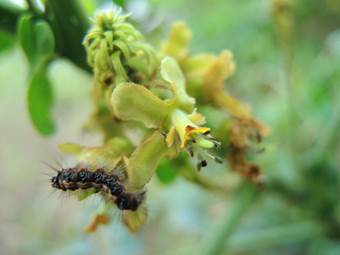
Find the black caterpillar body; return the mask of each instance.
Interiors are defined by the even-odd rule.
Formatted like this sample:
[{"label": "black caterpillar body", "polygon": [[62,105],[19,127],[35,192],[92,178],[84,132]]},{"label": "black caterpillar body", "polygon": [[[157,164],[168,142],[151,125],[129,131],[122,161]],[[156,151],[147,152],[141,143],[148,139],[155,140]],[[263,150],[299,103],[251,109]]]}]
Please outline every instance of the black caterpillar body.
[{"label": "black caterpillar body", "polygon": [[118,176],[114,174],[109,174],[102,169],[98,169],[95,171],[90,171],[84,168],[81,169],[77,168],[68,168],[57,171],[57,175],[52,177],[51,180],[52,187],[58,189],[65,191],[72,191],[80,189],[87,189],[94,188],[96,192],[100,192],[104,194],[109,194],[114,197],[115,203],[120,210],[129,210],[136,211],[145,198],[145,192],[133,193],[126,192],[125,188],[121,182]]}]

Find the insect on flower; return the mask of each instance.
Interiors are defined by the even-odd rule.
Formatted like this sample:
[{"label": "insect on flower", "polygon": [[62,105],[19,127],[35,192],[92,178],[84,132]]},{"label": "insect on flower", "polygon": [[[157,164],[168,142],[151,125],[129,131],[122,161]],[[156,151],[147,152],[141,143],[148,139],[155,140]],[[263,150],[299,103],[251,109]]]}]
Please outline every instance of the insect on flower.
[{"label": "insect on flower", "polygon": [[107,201],[111,201],[115,203],[118,209],[123,210],[129,210],[136,211],[140,205],[144,201],[145,195],[145,191],[136,193],[127,192],[119,177],[115,173],[108,174],[102,169],[96,169],[95,171],[91,171],[85,168],[70,168],[62,169],[56,173],[58,175],[51,177],[51,184],[53,188],[59,189],[64,191],[68,191],[83,190],[92,189],[94,193],[98,193],[102,195]]}]

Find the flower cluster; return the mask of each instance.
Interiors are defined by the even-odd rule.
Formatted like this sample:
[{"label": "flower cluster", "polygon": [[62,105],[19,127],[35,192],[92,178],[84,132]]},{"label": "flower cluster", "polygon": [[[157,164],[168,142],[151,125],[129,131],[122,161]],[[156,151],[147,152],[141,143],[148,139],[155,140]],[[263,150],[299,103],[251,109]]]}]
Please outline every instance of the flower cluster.
[{"label": "flower cluster", "polygon": [[[60,147],[63,151],[77,156],[80,165],[84,165],[89,169],[103,169],[109,172],[113,169],[119,169],[125,175],[124,188],[127,192],[142,192],[153,176],[161,160],[165,158],[175,161],[184,150],[197,162],[194,167],[189,156],[185,159],[182,176],[207,188],[213,187],[212,182],[204,181],[197,171],[206,166],[210,160],[222,164],[222,159],[216,155],[225,156],[231,163],[231,168],[240,169],[240,163],[230,160],[230,154],[223,155],[237,139],[237,134],[230,129],[230,125],[224,125],[215,130],[206,126],[206,117],[199,112],[201,105],[209,105],[218,111],[230,113],[225,119],[229,124],[237,119],[239,125],[254,123],[248,129],[256,129],[259,136],[264,135],[265,129],[251,115],[249,107],[242,104],[224,90],[224,82],[233,72],[235,68],[230,51],[224,51],[218,56],[207,54],[191,55],[187,47],[191,37],[191,33],[184,23],[175,23],[168,38],[163,44],[161,49],[157,49],[144,41],[140,32],[128,21],[128,17],[118,13],[111,12],[99,14],[95,19],[93,26],[84,40],[89,64],[93,68],[95,81],[93,91],[94,112],[87,125],[88,129],[100,129],[104,137],[104,145],[99,147],[84,147],[74,144],[65,144]],[[123,222],[132,231],[137,231],[146,221],[147,209],[144,203],[135,211],[123,210]],[[95,231],[97,224],[107,224],[110,206],[106,206],[105,210],[101,210],[87,229]],[[81,191],[77,193],[82,199],[94,193]],[[136,143],[137,139],[131,139],[131,130],[134,137],[143,137],[142,142]],[[241,164],[247,164],[245,158]]]},{"label": "flower cluster", "polygon": [[264,126],[260,123],[252,116],[250,107],[242,103],[232,96],[224,87],[224,82],[232,75],[235,70],[235,66],[231,52],[227,50],[222,51],[218,57],[208,53],[203,53],[195,55],[190,54],[188,47],[192,35],[190,30],[183,22],[178,22],[173,25],[168,40],[164,42],[162,49],[163,54],[172,56],[177,60],[185,76],[187,89],[191,95],[195,97],[198,104],[209,104],[221,111],[228,113],[230,117],[230,121],[224,128],[218,137],[220,141],[225,141],[222,145],[225,147],[226,157],[232,170],[239,172],[241,175],[249,178],[256,183],[260,183],[262,179],[259,166],[247,160],[247,154],[253,145],[261,142],[262,138],[269,134],[269,129]]}]

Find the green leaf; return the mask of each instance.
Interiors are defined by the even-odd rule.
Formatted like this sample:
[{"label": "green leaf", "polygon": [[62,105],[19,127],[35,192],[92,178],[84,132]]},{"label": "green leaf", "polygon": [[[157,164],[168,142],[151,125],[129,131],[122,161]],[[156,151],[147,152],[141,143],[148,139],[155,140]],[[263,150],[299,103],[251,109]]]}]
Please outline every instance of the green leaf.
[{"label": "green leaf", "polygon": [[172,182],[176,179],[177,175],[176,165],[172,164],[170,160],[166,159],[162,159],[162,160],[160,163],[158,168],[157,169],[156,174],[160,182],[164,184],[168,184]]},{"label": "green leaf", "polygon": [[55,127],[50,115],[50,112],[53,105],[53,98],[51,86],[47,76],[47,65],[54,52],[55,42],[53,33],[48,23],[42,20],[34,21],[32,16],[28,15],[23,15],[20,19],[18,27],[19,41],[22,48],[30,64],[30,77],[28,93],[28,108],[32,122],[36,129],[43,135],[49,135],[55,132]]},{"label": "green leaf", "polygon": [[50,26],[46,21],[42,20],[34,21],[33,17],[29,15],[23,15],[20,19],[18,27],[19,41],[22,48],[27,58],[31,65],[32,71],[35,67],[35,66],[43,61],[50,59],[54,52],[55,46],[55,41],[53,32]]},{"label": "green leaf", "polygon": [[121,161],[124,155],[129,155],[133,152],[133,147],[127,139],[119,137],[114,137],[109,140],[104,146],[94,147],[89,147],[81,146],[74,144],[70,143],[59,145],[60,150],[69,154],[76,154],[79,162],[86,165],[90,168],[96,169],[100,165],[108,169],[112,169],[119,165],[125,165],[124,161]]},{"label": "green leaf", "polygon": [[28,96],[28,107],[31,120],[36,129],[43,135],[50,135],[55,132],[55,126],[53,121],[51,117],[51,109],[53,105],[53,95],[51,85],[47,75],[47,68],[46,64],[40,64],[38,68],[34,72],[29,83]]},{"label": "green leaf", "polygon": [[5,31],[11,34],[15,34],[18,20],[20,15],[25,12],[26,12],[26,10],[20,6],[14,3],[16,1],[6,0],[0,0],[0,18],[1,30]]},{"label": "green leaf", "polygon": [[113,4],[120,6],[120,7],[124,7],[125,5],[125,0],[113,0]]},{"label": "green leaf", "polygon": [[38,20],[34,25],[35,44],[36,54],[40,56],[49,56],[53,54],[54,53],[55,45],[54,35],[52,30],[50,26],[47,22],[43,20]]},{"label": "green leaf", "polygon": [[19,43],[25,54],[30,63],[34,62],[35,50],[35,42],[33,16],[26,14],[22,16],[21,17],[18,24],[18,31]]},{"label": "green leaf", "polygon": [[14,39],[7,33],[3,31],[0,31],[0,52],[4,51],[8,49],[12,46],[13,46],[14,42]]},{"label": "green leaf", "polygon": [[49,22],[53,29],[55,37],[57,41],[58,54],[67,58],[80,67],[85,70],[90,71],[89,67],[86,60],[86,53],[84,47],[82,47],[82,43],[83,39],[86,34],[90,24],[90,20],[83,7],[82,2],[86,1],[70,0],[45,0],[45,17]]}]

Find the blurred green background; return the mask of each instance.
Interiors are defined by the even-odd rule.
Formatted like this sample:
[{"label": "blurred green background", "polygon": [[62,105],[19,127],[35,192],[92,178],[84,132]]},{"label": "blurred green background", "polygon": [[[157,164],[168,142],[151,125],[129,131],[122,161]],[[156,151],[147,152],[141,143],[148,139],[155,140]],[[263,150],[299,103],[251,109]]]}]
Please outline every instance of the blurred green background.
[{"label": "blurred green background", "polygon": [[[227,88],[238,98],[251,105],[255,116],[271,128],[272,134],[263,142],[267,150],[254,159],[261,164],[267,184],[254,203],[246,212],[236,230],[225,243],[224,254],[340,254],[340,132],[340,2],[336,0],[210,0],[167,1],[163,0],[125,0],[125,10],[130,13],[138,26],[156,46],[167,33],[172,21],[183,20],[192,28],[194,37],[191,46],[194,52],[210,52],[217,53],[226,48],[233,52],[237,68],[235,73],[227,83]],[[1,30],[0,23],[0,159],[1,165],[0,188],[0,254],[85,254],[158,254],[199,254],[203,247],[216,232],[224,217],[229,214],[238,198],[238,190],[225,195],[210,193],[180,178],[168,185],[163,185],[155,178],[148,187],[149,221],[142,231],[134,235],[129,234],[121,224],[119,212],[111,225],[100,228],[95,234],[85,235],[81,230],[102,202],[94,197],[82,203],[51,190],[48,177],[53,173],[43,162],[56,166],[69,164],[68,160],[60,155],[55,147],[59,143],[68,141],[91,145],[100,143],[99,137],[82,133],[81,128],[91,110],[89,94],[92,80],[90,75],[76,67],[69,60],[57,60],[49,70],[54,89],[56,105],[52,113],[57,122],[57,133],[51,138],[43,138],[35,131],[30,122],[26,107],[26,97],[28,68],[27,62],[14,37],[9,33]],[[98,9],[113,8],[112,1],[82,0],[90,17]],[[230,174],[230,183],[236,177]],[[209,175],[209,167],[203,173]],[[14,1],[21,6],[23,1]]]}]

